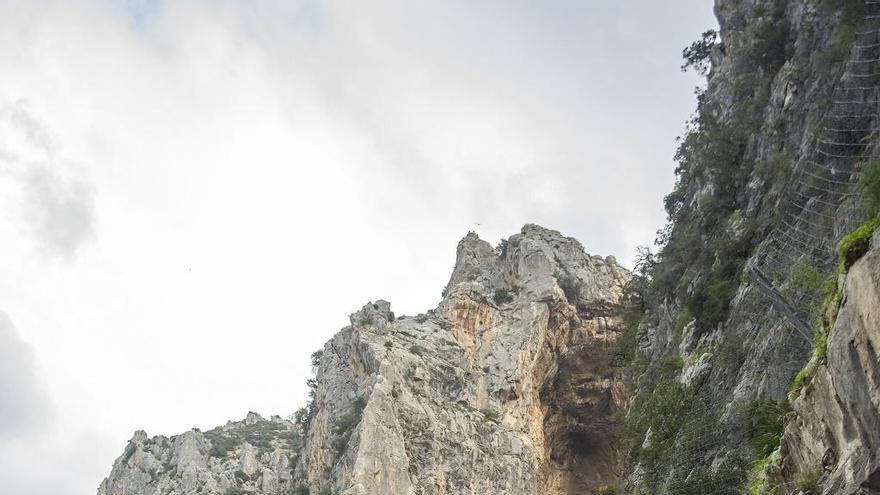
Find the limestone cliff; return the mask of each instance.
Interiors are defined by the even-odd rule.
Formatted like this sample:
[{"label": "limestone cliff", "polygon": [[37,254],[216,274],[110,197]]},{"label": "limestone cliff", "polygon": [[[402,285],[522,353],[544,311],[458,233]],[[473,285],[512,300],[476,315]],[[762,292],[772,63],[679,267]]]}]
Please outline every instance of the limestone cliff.
[{"label": "limestone cliff", "polygon": [[[123,495],[264,493],[378,495],[504,493],[509,494],[557,494],[590,493],[615,482],[620,475],[614,436],[615,421],[625,404],[622,370],[614,361],[617,337],[623,329],[620,308],[622,292],[630,276],[614,259],[587,255],[578,241],[535,225],[528,225],[496,249],[471,232],[459,243],[455,268],[438,307],[421,315],[395,317],[386,301],[371,303],[351,315],[351,325],[338,332],[315,357],[318,366],[312,404],[297,422],[253,420],[269,436],[257,446],[239,423],[205,433],[194,431],[169,439],[137,433],[101,488],[99,495]],[[217,453],[218,441],[224,445],[222,456]]]},{"label": "limestone cliff", "polygon": [[[835,495],[877,493],[879,364],[875,352],[877,296],[877,254],[869,254],[846,271],[839,269],[852,260],[838,259],[837,241],[873,214],[858,187],[861,176],[876,165],[880,76],[880,2],[856,0],[715,0],[720,33],[711,32],[685,52],[687,66],[707,71],[708,85],[698,96],[698,108],[676,156],[678,185],[665,199],[670,222],[659,237],[660,252],[644,256],[636,273],[638,306],[624,340],[634,340],[629,367],[635,377],[621,436],[624,493],[788,495],[794,493]],[[864,237],[877,225],[869,222],[859,230]],[[827,310],[841,305],[836,321]]]},{"label": "limestone cliff", "polygon": [[819,366],[810,382],[795,399],[793,405],[798,416],[789,427],[783,440],[781,453],[784,461],[780,479],[792,479],[794,473],[815,471],[822,479],[826,493],[880,493],[880,361],[877,356],[880,351],[880,236],[876,236],[868,253],[854,264],[840,282],[842,295],[838,312],[828,337],[825,362]]}]

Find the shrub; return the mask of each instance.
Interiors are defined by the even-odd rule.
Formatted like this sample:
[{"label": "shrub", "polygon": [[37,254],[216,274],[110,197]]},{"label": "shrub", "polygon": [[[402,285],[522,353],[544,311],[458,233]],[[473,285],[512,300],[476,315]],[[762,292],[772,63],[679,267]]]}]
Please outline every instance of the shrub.
[{"label": "shrub", "polygon": [[852,232],[843,237],[838,246],[838,251],[843,270],[848,270],[852,265],[856,261],[866,253],[870,246],[870,242],[877,227],[880,222],[880,215],[862,225]]},{"label": "shrub", "polygon": [[730,279],[711,277],[712,279],[699,283],[687,303],[687,308],[696,317],[698,326],[702,330],[710,330],[716,327],[726,319],[731,301],[738,286],[738,278]]},{"label": "shrub", "polygon": [[410,346],[408,350],[411,353],[418,356],[422,356],[427,353],[429,353],[427,349],[421,346],[417,345],[413,344],[415,345]]},{"label": "shrub", "polygon": [[502,258],[506,258],[508,249],[508,239],[501,239],[495,248],[495,251],[498,256]]},{"label": "shrub", "polygon": [[768,480],[765,474],[767,467],[771,464],[772,460],[769,455],[754,462],[749,472],[746,488],[747,495],[775,495],[775,490],[767,486]]},{"label": "shrub", "polygon": [[768,18],[759,20],[751,31],[752,43],[746,53],[746,62],[756,65],[770,72],[774,71],[783,65],[793,47],[790,38],[790,26],[785,14],[785,6],[786,2],[778,0]]},{"label": "shrub", "polygon": [[826,16],[833,11],[841,11],[840,22],[835,28],[827,44],[827,48],[820,52],[817,59],[821,65],[826,67],[845,60],[856,37],[857,26],[864,16],[864,2],[860,0],[821,0],[820,5]]},{"label": "shrub", "polygon": [[505,304],[513,301],[514,297],[511,291],[506,289],[499,288],[494,291],[493,299],[495,303],[499,305]]},{"label": "shrub", "polygon": [[825,280],[820,271],[815,266],[804,261],[799,261],[791,267],[789,279],[791,283],[792,288],[801,293],[813,294],[819,292],[822,288]]},{"label": "shrub", "polygon": [[822,475],[822,469],[817,467],[818,468],[809,469],[800,473],[795,481],[795,487],[806,495],[818,495],[822,492],[819,487],[819,481]]},{"label": "shrub", "polygon": [[499,421],[500,417],[499,413],[496,411],[488,409],[482,411],[484,417],[487,421],[491,421],[496,423]]},{"label": "shrub", "polygon": [[702,35],[700,39],[694,42],[683,50],[682,55],[684,63],[681,67],[682,71],[686,71],[691,68],[701,75],[706,75],[711,65],[710,55],[717,42],[718,34],[715,30],[707,30]]},{"label": "shrub", "polygon": [[763,400],[758,400],[749,404],[745,410],[745,421],[746,433],[757,456],[762,458],[768,456],[778,447],[786,426],[790,419],[792,411],[787,401]]},{"label": "shrub", "polygon": [[860,180],[860,184],[866,208],[872,217],[880,213],[880,161],[874,161],[865,165],[862,172],[862,176]]},{"label": "shrub", "polygon": [[313,369],[317,369],[320,365],[323,354],[323,350],[318,350],[311,354],[311,365]]},{"label": "shrub", "polygon": [[732,456],[724,460],[715,472],[705,468],[698,468],[689,472],[682,472],[671,481],[665,493],[669,495],[704,495],[708,493],[715,495],[741,495],[741,485],[746,481],[745,464],[741,458]]},{"label": "shrub", "polygon": [[638,333],[639,327],[645,315],[644,311],[638,310],[630,310],[625,312],[624,317],[624,321],[625,327],[623,333],[617,338],[617,349],[614,355],[614,365],[619,366],[624,366],[629,363],[635,358],[638,346]]},{"label": "shrub", "polygon": [[[631,457],[642,465],[647,472],[657,472],[667,462],[677,434],[688,418],[687,413],[693,407],[693,396],[689,388],[675,380],[665,380],[656,386],[649,397],[628,415],[625,433]],[[652,433],[649,445],[644,446],[644,438],[649,429]]]},{"label": "shrub", "polygon": [[360,423],[366,403],[364,400],[359,398],[352,404],[347,412],[337,418],[333,426],[332,430],[335,437],[331,443],[334,454],[338,457],[344,452],[356,426]]}]

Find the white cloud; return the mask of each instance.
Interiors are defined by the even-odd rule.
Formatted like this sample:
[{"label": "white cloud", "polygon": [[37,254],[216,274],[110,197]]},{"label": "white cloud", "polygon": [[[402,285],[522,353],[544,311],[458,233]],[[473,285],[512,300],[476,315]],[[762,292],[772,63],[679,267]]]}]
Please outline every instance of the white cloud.
[{"label": "white cloud", "polygon": [[43,385],[38,376],[32,348],[23,341],[6,313],[0,312],[0,396],[4,399],[0,403],[0,439],[5,440],[37,431],[46,427],[48,404],[48,399]]},{"label": "white cloud", "polygon": [[0,493],[39,495],[89,492],[97,487],[93,474],[105,464],[95,453],[100,452],[107,455],[112,447],[111,440],[106,434],[99,433],[92,425],[72,424],[61,417],[48,396],[32,346],[23,341],[8,315],[0,310],[0,423],[0,458],[5,459],[0,465]]},{"label": "white cloud", "polygon": [[25,104],[19,101],[0,108],[0,180],[11,180],[18,188],[20,193],[19,224],[36,241],[39,248],[48,254],[72,257],[82,244],[92,239],[94,234],[92,189],[76,167],[62,160],[57,139],[46,127],[28,112]]},{"label": "white cloud", "polygon": [[[346,315],[370,299],[388,298],[398,314],[422,311],[435,303],[451,269],[456,242],[470,228],[492,241],[533,221],[579,238],[590,252],[628,258],[635,244],[648,242],[663,220],[660,200],[671,184],[673,139],[692,107],[691,79],[678,73],[680,48],[710,24],[711,7],[705,0],[617,2],[492,2],[180,1],[19,1],[0,2],[0,126],[0,298],[40,357],[47,392],[62,415],[49,415],[49,430],[66,421],[85,436],[108,435],[111,446],[82,455],[76,485],[59,486],[57,494],[83,493],[73,486],[96,486],[134,429],[168,434],[193,426],[208,427],[257,409],[268,414],[290,412],[303,401],[309,354],[346,322]],[[21,460],[37,460],[48,450],[75,452],[76,437],[19,444]],[[6,486],[24,487],[35,480],[0,471]],[[65,255],[69,263],[56,263],[32,252],[34,242],[45,251]]]}]

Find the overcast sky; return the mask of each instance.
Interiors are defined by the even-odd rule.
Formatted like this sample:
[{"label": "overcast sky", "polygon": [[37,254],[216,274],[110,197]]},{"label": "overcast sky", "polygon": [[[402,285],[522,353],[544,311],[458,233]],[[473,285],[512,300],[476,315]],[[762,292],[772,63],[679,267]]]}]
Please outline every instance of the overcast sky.
[{"label": "overcast sky", "polygon": [[345,2],[325,1],[0,0],[0,459],[0,494],[68,495],[93,493],[135,429],[166,435],[241,418],[250,410],[285,416],[304,403],[309,354],[347,323],[347,315],[368,301],[384,298],[398,314],[414,314],[435,306],[451,270],[457,241],[470,229],[494,243],[532,221],[578,238],[591,254],[611,254],[628,263],[636,245],[649,243],[664,220],[660,199],[671,187],[675,139],[693,108],[696,76],[679,72],[681,48],[714,24],[710,0]]}]

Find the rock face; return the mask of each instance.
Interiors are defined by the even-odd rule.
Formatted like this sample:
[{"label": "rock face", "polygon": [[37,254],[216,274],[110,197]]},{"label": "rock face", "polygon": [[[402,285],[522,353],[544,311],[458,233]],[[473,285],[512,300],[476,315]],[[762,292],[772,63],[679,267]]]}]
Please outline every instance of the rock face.
[{"label": "rock face", "polygon": [[[848,188],[849,170],[861,171],[858,157],[878,157],[876,104],[878,47],[877,2],[818,0],[715,0],[720,32],[690,54],[710,63],[707,88],[699,96],[698,114],[683,140],[678,159],[678,185],[665,201],[671,222],[661,234],[663,246],[647,272],[651,287],[636,332],[637,352],[629,366],[635,382],[620,437],[626,493],[691,494],[761,494],[817,493],[840,495],[879,493],[877,467],[880,445],[877,347],[878,267],[877,249],[853,266],[846,278],[846,299],[828,340],[826,364],[819,367],[800,396],[796,377],[815,353],[812,335],[804,335],[791,324],[745,267],[762,261],[757,252],[777,252],[770,267],[779,274],[777,289],[805,310],[804,320],[811,326],[821,311],[825,275],[808,262],[813,258],[836,259],[833,240],[860,222],[861,206],[847,203],[859,195]],[[770,238],[774,229],[802,234]],[[791,180],[812,173],[810,180]],[[788,394],[798,397],[789,405]]]},{"label": "rock face", "polygon": [[150,439],[144,431],[136,432],[126,447],[122,456],[117,459],[108,478],[101,483],[98,495],[234,494],[251,493],[293,493],[293,469],[301,444],[301,433],[296,424],[277,417],[267,420],[254,413],[249,413],[245,421],[233,422],[206,432],[194,430],[172,437],[157,436]]},{"label": "rock face", "polygon": [[783,450],[786,470],[793,473],[814,471],[827,474],[824,493],[880,493],[880,362],[877,357],[880,350],[880,236],[875,236],[871,250],[850,269],[844,283],[844,299],[828,340],[826,363],[819,367],[811,382],[793,402],[798,417],[789,428],[783,441]]},{"label": "rock face", "polygon": [[[368,304],[351,316],[351,325],[340,331],[316,357],[319,364],[309,416],[299,423],[255,419],[202,433],[194,431],[169,439],[137,433],[100,488],[98,495],[278,493],[304,494],[387,495],[502,493],[514,495],[590,493],[615,482],[620,474],[613,428],[625,402],[622,369],[613,363],[616,341],[623,328],[619,306],[624,286],[631,275],[613,259],[587,255],[578,241],[535,225],[527,225],[498,251],[471,232],[458,245],[456,264],[439,306],[423,315],[396,318],[385,300]],[[264,434],[257,443],[251,435],[252,428]]]}]

